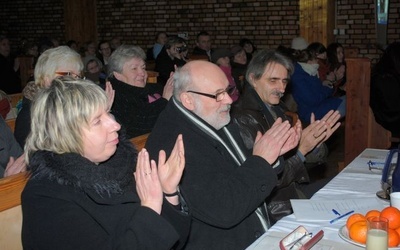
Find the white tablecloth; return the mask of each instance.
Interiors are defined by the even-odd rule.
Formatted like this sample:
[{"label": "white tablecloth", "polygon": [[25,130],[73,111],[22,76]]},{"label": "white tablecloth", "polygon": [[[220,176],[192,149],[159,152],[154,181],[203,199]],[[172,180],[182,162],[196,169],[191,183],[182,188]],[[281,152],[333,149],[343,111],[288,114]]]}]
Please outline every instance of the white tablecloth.
[{"label": "white tablecloth", "polygon": [[[381,171],[369,170],[367,162],[370,160],[377,162],[384,162],[389,150],[366,149],[357,157],[341,172],[311,198],[313,200],[333,200],[342,199],[365,198],[375,199],[385,207],[390,205],[388,201],[381,200],[376,196],[376,192],[381,189]],[[338,236],[338,231],[346,222],[346,218],[342,219],[336,223],[330,224],[326,222],[302,222],[296,221],[294,214],[282,218],[259,239],[251,245],[248,249],[279,249],[277,242],[300,225],[302,225],[310,232],[316,232],[320,230],[324,230],[324,236],[323,240],[327,242],[333,242],[336,246],[331,248],[314,246],[312,249],[361,249],[361,248],[346,242]]]}]

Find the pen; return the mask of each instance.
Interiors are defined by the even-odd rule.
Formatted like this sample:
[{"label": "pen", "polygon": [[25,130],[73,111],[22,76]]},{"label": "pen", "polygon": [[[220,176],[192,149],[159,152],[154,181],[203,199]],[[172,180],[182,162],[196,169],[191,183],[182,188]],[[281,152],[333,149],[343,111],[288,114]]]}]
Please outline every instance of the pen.
[{"label": "pen", "polygon": [[336,218],[331,220],[330,223],[331,224],[332,224],[340,219],[345,217],[355,212],[354,211],[353,209],[352,211],[350,211]]},{"label": "pen", "polygon": [[341,215],[337,210],[333,209],[332,208],[332,212],[336,215],[340,216]]}]

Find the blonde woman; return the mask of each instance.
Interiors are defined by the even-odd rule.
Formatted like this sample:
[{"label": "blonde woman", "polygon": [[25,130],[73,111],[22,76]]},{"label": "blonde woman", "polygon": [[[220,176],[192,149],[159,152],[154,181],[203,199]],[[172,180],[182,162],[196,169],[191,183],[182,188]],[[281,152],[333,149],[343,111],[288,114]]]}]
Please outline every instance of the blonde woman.
[{"label": "blonde woman", "polygon": [[178,186],[185,164],[182,136],[178,136],[174,150],[166,161],[165,152],[161,151],[157,169],[156,163],[149,160],[149,153],[144,149],[138,154],[130,142],[119,131],[121,127],[109,112],[108,98],[102,89],[90,81],[67,78],[56,78],[49,87],[40,92],[32,104],[32,129],[25,146],[26,158],[32,175],[22,194],[23,223],[22,232],[23,249],[170,249],[184,243],[190,224],[190,217],[181,210]]}]

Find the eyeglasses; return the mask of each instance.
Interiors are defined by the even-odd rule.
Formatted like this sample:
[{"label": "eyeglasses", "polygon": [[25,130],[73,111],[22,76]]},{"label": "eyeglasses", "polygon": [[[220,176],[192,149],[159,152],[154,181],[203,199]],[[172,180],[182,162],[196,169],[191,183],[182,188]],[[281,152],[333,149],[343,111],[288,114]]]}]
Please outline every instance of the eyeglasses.
[{"label": "eyeglasses", "polygon": [[57,74],[61,76],[70,76],[76,79],[84,79],[82,80],[86,79],[86,77],[76,74],[72,72],[54,72]]},{"label": "eyeglasses", "polygon": [[236,88],[235,86],[230,86],[224,90],[215,94],[216,95],[201,92],[193,91],[189,90],[185,92],[194,93],[200,95],[201,95],[214,99],[218,102],[222,101],[226,96],[226,94],[231,95],[233,94]]}]

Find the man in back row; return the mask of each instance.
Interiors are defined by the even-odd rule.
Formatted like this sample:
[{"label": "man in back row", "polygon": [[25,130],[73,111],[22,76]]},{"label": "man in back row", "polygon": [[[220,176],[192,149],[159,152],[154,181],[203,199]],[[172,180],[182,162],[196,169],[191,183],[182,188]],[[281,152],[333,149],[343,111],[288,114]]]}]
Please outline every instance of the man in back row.
[{"label": "man in back row", "polygon": [[157,157],[159,149],[165,149],[168,156],[171,152],[176,136],[181,133],[185,141],[185,149],[186,163],[185,172],[180,185],[180,191],[185,199],[193,217],[191,231],[187,245],[187,249],[244,249],[265,232],[270,224],[266,215],[264,200],[268,197],[278,182],[278,176],[283,167],[277,160],[279,156],[284,154],[295,147],[299,141],[302,126],[298,123],[292,129],[288,121],[282,122],[280,117],[264,135],[258,134],[251,152],[246,149],[240,136],[239,130],[235,124],[230,124],[230,107],[232,100],[229,95],[233,89],[228,88],[228,80],[219,67],[209,62],[199,60],[190,62],[174,73],[174,95],[160,116],[146,143],[146,147],[152,157]]}]

